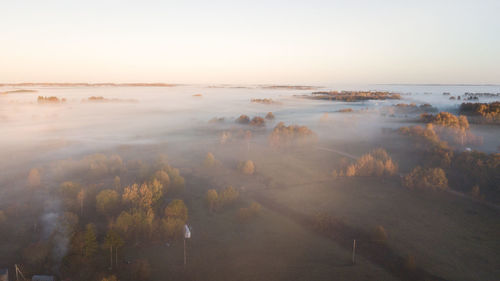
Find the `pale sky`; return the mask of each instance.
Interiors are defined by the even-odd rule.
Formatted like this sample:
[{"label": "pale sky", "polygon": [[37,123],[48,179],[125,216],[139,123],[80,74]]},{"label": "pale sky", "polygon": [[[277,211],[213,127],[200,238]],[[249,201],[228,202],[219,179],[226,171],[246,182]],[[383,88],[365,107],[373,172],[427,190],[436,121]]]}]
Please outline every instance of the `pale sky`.
[{"label": "pale sky", "polygon": [[120,1],[90,0],[80,1],[0,0],[0,82],[160,82],[183,83],[274,83],[301,84],[350,83],[500,83],[500,0],[368,1],[257,1]]}]

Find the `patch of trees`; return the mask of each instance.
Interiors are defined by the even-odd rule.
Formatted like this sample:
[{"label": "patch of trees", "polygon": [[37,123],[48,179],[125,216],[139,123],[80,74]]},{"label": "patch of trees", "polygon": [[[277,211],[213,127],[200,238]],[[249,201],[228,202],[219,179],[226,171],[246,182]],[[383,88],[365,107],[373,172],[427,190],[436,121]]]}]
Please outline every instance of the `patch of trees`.
[{"label": "patch of trees", "polygon": [[384,149],[380,148],[374,150],[369,153],[363,155],[354,163],[349,164],[343,169],[338,172],[335,169],[332,173],[333,177],[342,176],[350,177],[357,176],[374,176],[378,177],[385,176],[393,176],[397,174],[398,170],[398,166],[392,159]]},{"label": "patch of trees", "polygon": [[81,102],[93,102],[97,103],[101,102],[105,103],[110,102],[129,102],[133,103],[138,102],[138,100],[132,99],[125,99],[111,98],[113,99],[106,98],[102,96],[92,96],[86,99],[81,100],[83,101]]},{"label": "patch of trees", "polygon": [[250,121],[250,117],[249,117],[246,115],[242,115],[236,119],[236,123],[243,124],[248,124],[252,126],[259,127],[261,127],[265,125],[265,119],[261,117],[257,116],[253,117]]},{"label": "patch of trees", "polygon": [[308,97],[313,99],[330,100],[334,100],[339,101],[352,102],[368,100],[377,100],[396,99],[400,99],[401,97],[399,94],[387,92],[373,91],[340,91],[342,92],[334,91],[330,91],[326,92],[324,91],[322,92],[314,92]]},{"label": "patch of trees", "polygon": [[430,104],[424,104],[418,105],[414,103],[408,103],[410,104],[403,103],[399,103],[395,105],[394,105],[389,109],[389,113],[392,114],[418,114],[430,112],[437,112],[437,108],[434,107]]},{"label": "patch of trees", "polygon": [[224,189],[218,193],[216,189],[209,189],[206,194],[205,198],[207,206],[210,212],[215,212],[233,204],[238,200],[239,196],[239,192],[231,186],[229,186]]},{"label": "patch of trees", "polygon": [[[188,208],[181,199],[167,199],[166,194],[174,195],[184,187],[184,179],[177,170],[164,161],[159,161],[145,169],[147,174],[141,184],[133,183],[121,188],[122,182],[114,173],[127,171],[141,173],[140,169],[135,170],[123,164],[119,156],[107,157],[103,155],[95,155],[76,161],[67,161],[75,166],[66,168],[78,170],[83,167],[88,173],[86,179],[96,179],[89,175],[99,176],[99,184],[83,184],[71,181],[64,181],[57,187],[48,191],[51,196],[58,200],[57,209],[42,216],[41,223],[30,224],[25,232],[29,233],[29,241],[36,241],[21,247],[22,261],[26,268],[25,273],[31,274],[45,272],[54,274],[55,268],[62,277],[70,277],[74,280],[105,280],[110,273],[107,268],[118,268],[121,248],[153,241],[174,241],[182,236],[184,226],[188,218]],[[150,276],[143,270],[150,265],[141,265],[141,261],[135,261],[130,265],[113,272],[122,279],[129,280],[133,274],[139,274],[132,280],[146,280]],[[40,186],[41,171],[33,169],[28,176],[28,185]],[[0,209],[0,227],[11,227],[7,215]],[[225,191],[221,198],[231,198],[231,192]],[[67,177],[67,170],[62,170]],[[105,169],[106,173],[97,172]],[[133,176],[124,179],[138,178]]]},{"label": "patch of trees", "polygon": [[446,176],[445,171],[441,168],[424,168],[417,166],[408,174],[403,177],[403,185],[410,189],[429,190],[436,191],[448,189],[448,180]]},{"label": "patch of trees", "polygon": [[500,154],[498,153],[489,154],[476,151],[469,152],[465,151],[465,152],[456,153],[454,156],[447,173],[449,177],[450,185],[455,188],[463,192],[470,193],[477,198],[484,198],[487,200],[495,202],[500,202]]},{"label": "patch of trees", "polygon": [[265,126],[265,119],[261,117],[257,116],[253,118],[252,119],[250,123],[251,126],[261,127]]},{"label": "patch of trees", "polygon": [[219,140],[221,144],[229,143],[235,140],[243,140],[248,142],[252,137],[252,133],[250,130],[236,129],[238,130],[227,131],[223,131],[220,136]]},{"label": "patch of trees", "polygon": [[260,204],[256,202],[252,202],[249,207],[244,207],[239,209],[237,213],[237,218],[239,222],[244,223],[248,222],[254,219],[260,215],[261,209],[262,208]]},{"label": "patch of trees", "polygon": [[65,98],[59,99],[58,97],[54,96],[38,96],[37,100],[38,104],[54,104],[65,103],[66,101],[66,99]]},{"label": "patch of trees", "polygon": [[469,130],[469,123],[466,117],[462,115],[458,116],[448,112],[441,112],[435,115],[423,113],[420,117],[421,121],[425,123],[431,123],[435,125],[447,128],[455,129],[460,130]]},{"label": "patch of trees", "polygon": [[276,103],[273,99],[269,98],[257,99],[259,98],[252,98],[251,101],[253,103],[270,104]]},{"label": "patch of trees", "polygon": [[[469,131],[469,123],[466,117],[462,115],[458,117],[448,112],[442,112],[436,115],[428,114],[421,114],[421,121],[427,123],[426,132],[430,133],[431,129],[439,138],[446,140],[448,142],[459,145],[474,144],[482,144],[482,138],[476,136]],[[409,130],[404,127],[400,129],[400,133],[407,134]],[[420,128],[416,127],[413,133],[416,136],[419,132]]]},{"label": "patch of trees", "polygon": [[351,108],[345,108],[341,109],[337,112],[344,113],[349,113],[353,112],[353,109]]},{"label": "patch of trees", "polygon": [[292,125],[286,126],[283,122],[279,122],[275,127],[269,138],[269,142],[271,146],[275,147],[279,147],[292,145],[297,144],[303,144],[307,142],[316,141],[317,137],[315,133],[307,127],[305,126]]},{"label": "patch of trees", "polygon": [[500,124],[500,102],[496,102],[488,103],[462,103],[459,110],[460,114],[462,114],[474,117],[473,121],[475,120],[481,123],[491,123]]}]

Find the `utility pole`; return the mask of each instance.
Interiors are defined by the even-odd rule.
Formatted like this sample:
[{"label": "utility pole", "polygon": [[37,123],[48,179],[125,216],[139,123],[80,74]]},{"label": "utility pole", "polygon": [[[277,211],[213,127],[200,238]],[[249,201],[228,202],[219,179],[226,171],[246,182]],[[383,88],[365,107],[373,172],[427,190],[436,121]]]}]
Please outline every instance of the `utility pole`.
[{"label": "utility pole", "polygon": [[184,238],[184,269],[186,266],[186,238]]},{"label": "utility pole", "polygon": [[352,255],[352,263],[354,266],[355,262],[355,255],[356,245],[356,241],[354,238],[353,242]]}]

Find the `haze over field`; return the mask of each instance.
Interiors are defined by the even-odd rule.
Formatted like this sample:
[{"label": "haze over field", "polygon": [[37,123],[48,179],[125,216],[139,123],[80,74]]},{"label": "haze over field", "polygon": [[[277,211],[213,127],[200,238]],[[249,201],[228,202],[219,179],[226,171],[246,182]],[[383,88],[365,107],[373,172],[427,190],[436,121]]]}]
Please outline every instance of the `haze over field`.
[{"label": "haze over field", "polygon": [[500,274],[500,54],[499,1],[422,1],[407,3],[388,1],[152,1],[5,1],[0,4],[0,198],[0,280],[75,280],[80,281],[221,280],[496,280]]}]

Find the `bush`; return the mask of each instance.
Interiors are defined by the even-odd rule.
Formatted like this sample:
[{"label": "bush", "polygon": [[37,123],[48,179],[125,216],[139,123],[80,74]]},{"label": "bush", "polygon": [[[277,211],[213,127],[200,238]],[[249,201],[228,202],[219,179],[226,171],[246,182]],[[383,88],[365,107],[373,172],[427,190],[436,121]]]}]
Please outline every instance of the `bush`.
[{"label": "bush", "polygon": [[433,190],[433,191],[442,190],[448,189],[448,182],[447,178],[443,169],[439,168],[423,168],[418,166],[413,169],[411,173],[407,174],[403,179],[403,185],[410,189]]}]

